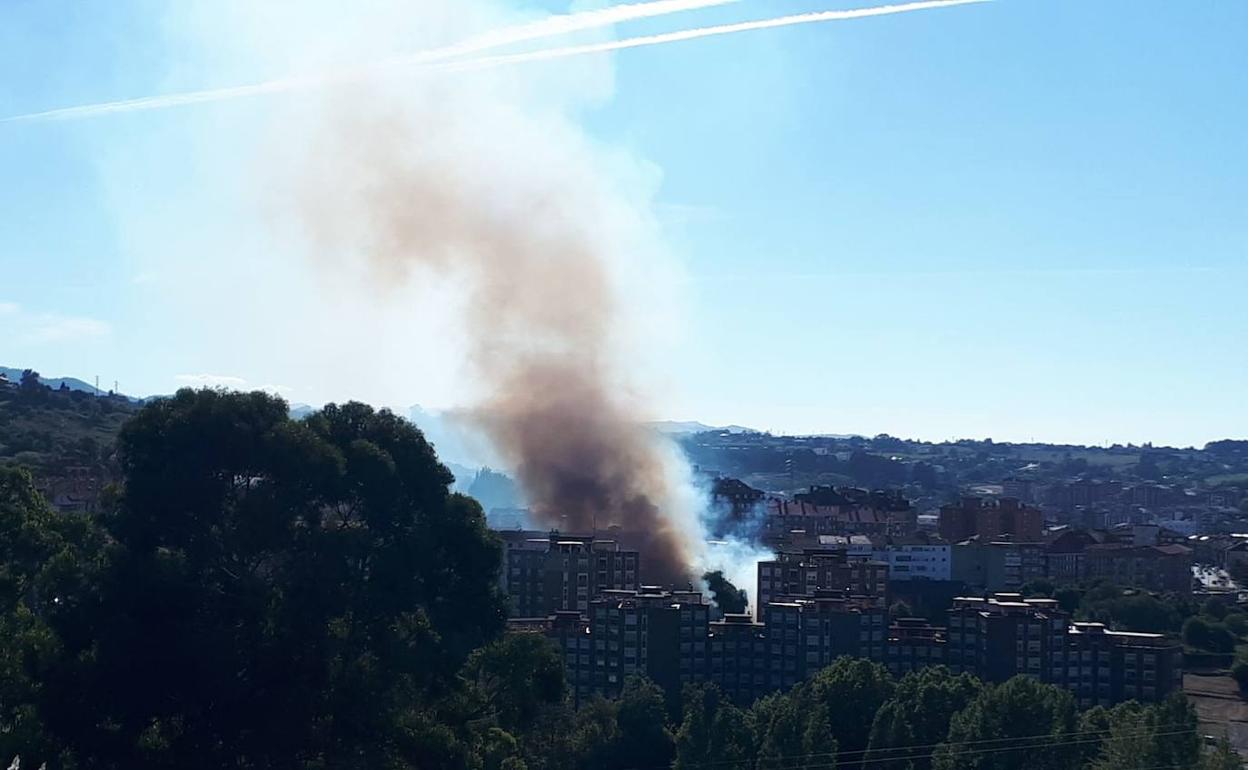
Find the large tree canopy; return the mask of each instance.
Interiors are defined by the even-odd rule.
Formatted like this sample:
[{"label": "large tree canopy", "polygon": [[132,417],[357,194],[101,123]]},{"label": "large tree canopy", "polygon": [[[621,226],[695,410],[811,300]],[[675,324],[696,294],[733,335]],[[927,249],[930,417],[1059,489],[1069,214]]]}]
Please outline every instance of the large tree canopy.
[{"label": "large tree canopy", "polygon": [[47,723],[95,767],[388,767],[430,750],[414,712],[449,690],[466,655],[501,632],[504,604],[494,582],[501,554],[475,501],[447,493],[451,478],[417,428],[392,414],[355,403],[328,407],[303,422],[290,420],[284,401],[267,395],[185,390],[143,409],[123,428],[118,445],[124,480],[115,504],[100,521],[109,541],[91,601],[56,629],[73,653],[50,683],[58,696]]}]

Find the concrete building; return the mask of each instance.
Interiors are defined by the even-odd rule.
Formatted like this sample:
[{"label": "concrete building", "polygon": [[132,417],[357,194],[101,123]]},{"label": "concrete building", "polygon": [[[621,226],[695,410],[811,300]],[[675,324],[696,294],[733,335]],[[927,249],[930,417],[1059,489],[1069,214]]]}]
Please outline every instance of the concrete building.
[{"label": "concrete building", "polygon": [[869,559],[850,558],[844,548],[818,549],[779,553],[775,560],[759,562],[757,570],[757,606],[761,607],[783,598],[812,595],[821,589],[847,591],[854,594],[884,598],[887,594],[888,564]]},{"label": "concrete building", "polygon": [[944,543],[916,540],[896,539],[874,552],[875,560],[889,564],[889,581],[901,581],[930,580],[947,581],[952,579],[952,564],[951,547],[948,543]]},{"label": "concrete building", "polygon": [[1067,673],[1062,684],[1074,694],[1081,709],[1097,705],[1107,706],[1126,700],[1156,703],[1182,687],[1182,652],[1179,643],[1157,634],[1109,631],[1101,623],[1074,623],[1067,635]]},{"label": "concrete building", "polygon": [[977,536],[982,540],[996,539],[1007,536],[1016,541],[1037,542],[1042,539],[1045,522],[1043,512],[1039,509],[1024,505],[1016,498],[1004,497],[994,503],[979,497],[963,497],[959,504],[942,506],[940,510],[939,534],[947,541],[955,543]]},{"label": "concrete building", "polygon": [[954,545],[951,549],[952,579],[973,588],[987,592],[1016,591],[1029,582],[1046,578],[1046,554],[1043,546],[1038,543],[1020,543],[1009,541],[996,541],[984,542],[973,541]]},{"label": "concrete building", "polygon": [[772,683],[779,687],[789,687],[843,656],[862,657],[877,660],[884,658],[887,641],[888,617],[882,598],[851,595],[842,591],[820,590],[812,596],[771,603],[764,606],[763,613],[772,659],[783,661],[780,665],[773,664],[773,670],[781,673]]},{"label": "concrete building", "polygon": [[956,672],[969,672],[989,682],[1001,682],[1021,673],[1071,690],[1083,706],[1108,705],[1130,699],[1158,702],[1181,687],[1181,644],[1160,635],[1108,631],[1098,624],[1072,624],[1053,599],[1023,600],[1018,594],[999,594],[989,597],[959,597],[947,614],[947,627],[935,626],[919,618],[899,618],[890,623],[881,599],[828,591],[765,605],[760,622],[745,614],[730,614],[718,621],[709,621],[709,608],[697,594],[644,588],[638,591],[609,591],[594,602],[588,619],[568,610],[543,619],[512,619],[512,630],[544,633],[562,650],[574,696],[579,703],[595,694],[618,695],[628,674],[645,674],[672,695],[689,682],[715,682],[737,703],[746,705],[771,692],[791,687],[844,655],[883,662],[896,676],[930,665],[947,665]]},{"label": "concrete building", "polygon": [[[626,678],[632,674],[643,674],[669,692],[678,692],[682,683],[704,678],[706,641],[709,619],[709,607],[698,592],[670,592],[646,586],[638,591],[608,590],[592,601],[588,621],[588,632],[592,642],[592,667],[581,670],[591,691],[611,696],[618,695]],[[690,678],[682,681],[682,673]]]},{"label": "concrete building", "polygon": [[571,536],[553,532],[546,536],[536,538],[530,533],[504,533],[504,567],[499,582],[510,599],[511,617],[546,617],[562,610],[573,610],[584,614],[588,612],[592,599],[607,590],[636,590],[639,586],[639,555],[637,551],[620,548],[617,542],[586,536]]},{"label": "concrete building", "polygon": [[1192,549],[1178,544],[1134,546],[1116,543],[1106,543],[1087,547],[1084,552],[1086,577],[1101,578],[1122,586],[1132,586],[1154,591],[1190,592],[1192,587]]},{"label": "concrete building", "polygon": [[888,640],[886,648],[886,664],[890,672],[897,677],[928,666],[947,665],[947,654],[948,644],[946,628],[933,625],[921,618],[896,618],[889,627]]},{"label": "concrete building", "polygon": [[710,623],[709,638],[709,667],[706,680],[718,685],[729,698],[738,703],[749,704],[775,689],[771,685],[771,660],[768,649],[767,629],[764,624],[757,622],[748,614],[727,614],[723,619]]},{"label": "concrete building", "polygon": [[959,597],[948,613],[948,663],[954,672],[970,672],[989,682],[1002,682],[1018,674],[1026,674],[1045,682],[1063,682],[1064,678],[1066,632],[1069,624],[1069,616],[1060,610],[1055,599],[1023,599],[1019,594],[999,593],[989,598]]}]

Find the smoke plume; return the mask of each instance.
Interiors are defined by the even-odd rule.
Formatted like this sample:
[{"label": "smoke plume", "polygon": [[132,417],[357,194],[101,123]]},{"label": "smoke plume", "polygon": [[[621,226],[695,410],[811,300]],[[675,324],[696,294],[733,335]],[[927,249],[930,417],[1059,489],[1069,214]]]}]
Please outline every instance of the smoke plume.
[{"label": "smoke plume", "polygon": [[471,414],[524,488],[538,523],[567,532],[588,532],[617,526],[642,549],[645,580],[687,583],[698,540],[696,516],[676,512],[678,478],[656,435],[644,425],[644,402],[632,380],[627,338],[633,329],[627,317],[653,297],[624,294],[625,273],[647,265],[656,281],[665,281],[650,234],[649,203],[620,181],[619,160],[585,136],[567,107],[489,73],[415,82],[400,96],[377,91],[365,99],[344,92],[321,113],[318,139],[300,163],[299,200],[312,245],[324,258],[362,252],[386,286],[425,281],[462,291],[466,353],[477,392]]}]

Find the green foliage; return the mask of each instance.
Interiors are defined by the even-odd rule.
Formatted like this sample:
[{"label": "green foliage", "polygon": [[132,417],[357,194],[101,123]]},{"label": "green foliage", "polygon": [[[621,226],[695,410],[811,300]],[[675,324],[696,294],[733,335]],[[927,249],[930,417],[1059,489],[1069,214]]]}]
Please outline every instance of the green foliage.
[{"label": "green foliage", "polygon": [[914,610],[906,601],[898,599],[889,608],[889,616],[892,618],[907,618],[916,617]]},{"label": "green foliage", "polygon": [[718,687],[712,684],[686,685],[682,694],[683,716],[675,737],[676,753],[672,770],[696,770],[709,764],[728,767],[747,765],[754,755],[753,731],[748,714],[728,701]]},{"label": "green foliage", "polygon": [[734,614],[744,613],[748,606],[748,600],[746,592],[738,588],[726,578],[721,570],[705,572],[702,577],[712,595],[712,599],[722,612],[728,614]]},{"label": "green foliage", "polygon": [[939,666],[922,669],[908,674],[899,681],[892,698],[876,712],[870,734],[868,758],[871,767],[883,770],[927,769],[931,766],[928,749],[906,749],[913,746],[928,747],[944,741],[949,732],[950,720],[980,694],[984,685],[970,674],[953,675],[947,667]]},{"label": "green foliage", "polygon": [[1236,682],[1242,692],[1248,693],[1248,662],[1239,657],[1234,663],[1230,671],[1231,676]]},{"label": "green foliage", "polygon": [[1220,597],[1210,597],[1201,605],[1201,613],[1215,620],[1222,621],[1226,618],[1229,610],[1227,599]]},{"label": "green foliage", "polygon": [[546,708],[563,700],[567,692],[563,660],[558,650],[548,639],[536,634],[509,634],[473,652],[467,661],[462,674],[471,698],[476,702],[478,713],[488,714],[496,725],[504,730],[514,732],[530,729]]},{"label": "green foliage", "polygon": [[1198,766],[1202,770],[1243,770],[1243,760],[1224,736],[1212,749],[1203,756]]},{"label": "green foliage", "polygon": [[1196,731],[1197,721],[1194,709],[1180,694],[1166,701],[1152,706],[1145,706],[1133,701],[1120,704],[1105,712],[1104,728],[1107,733],[1099,746],[1099,753],[1090,766],[1094,770],[1132,770],[1143,767],[1196,768],[1200,758],[1200,740]]},{"label": "green foliage", "polygon": [[[1055,686],[1041,683],[1029,677],[1017,676],[1002,684],[984,688],[968,705],[951,720],[947,743],[937,751],[932,766],[938,770],[1012,770],[1019,767],[1034,770],[1064,770],[1077,764],[1079,757],[1079,746],[1070,744],[1078,722],[1074,702],[1070,693]],[[983,741],[1002,741],[991,745],[1016,747],[1008,750],[985,751]]]},{"label": "green foliage", "polygon": [[1184,643],[1191,647],[1215,653],[1229,653],[1234,651],[1235,643],[1235,637],[1225,626],[1219,623],[1210,621],[1202,617],[1198,616],[1189,618],[1184,623],[1182,629],[1182,636]]},{"label": "green foliage", "polygon": [[92,475],[104,480],[111,479],[115,471],[111,458],[114,441],[124,421],[138,409],[124,398],[99,397],[80,391],[53,391],[39,384],[15,389],[0,389],[0,465],[19,465],[27,468],[40,480],[54,480],[65,474],[67,468],[84,468]]},{"label": "green foliage", "polygon": [[799,687],[788,693],[771,695],[756,702],[752,710],[752,715],[756,733],[757,757],[756,767],[763,770],[797,767],[835,767],[838,747],[826,710],[811,702],[809,688]]},{"label": "green foliage", "polygon": [[71,757],[49,733],[41,708],[57,697],[56,689],[48,687],[47,678],[62,653],[62,643],[52,628],[74,613],[88,591],[92,554],[100,544],[86,519],[57,516],[35,490],[31,477],[23,471],[0,467],[0,756],[22,755],[31,767],[48,761],[53,767],[67,763]]},{"label": "green foliage", "polygon": [[1157,633],[1173,633],[1181,627],[1184,615],[1182,609],[1173,602],[1163,600],[1145,593],[1125,592],[1116,586],[1104,585],[1087,592],[1083,597],[1079,614],[1088,620],[1105,623],[1115,628],[1133,631]]},{"label": "green foliage", "polygon": [[[668,725],[664,693],[648,679],[629,678],[618,700],[593,699],[578,711],[571,709],[560,651],[537,634],[501,634],[503,601],[495,586],[500,550],[475,502],[447,492],[451,478],[419,431],[390,413],[355,404],[332,406],[299,422],[289,420],[284,402],[263,394],[185,391],[141,410],[120,432],[116,464],[121,481],[99,517],[57,515],[38,494],[28,474],[0,467],[0,751],[52,769],[201,768],[560,770],[854,768],[1043,768],[1153,766],[1225,770],[1232,759],[1220,748],[1201,758],[1194,713],[1181,697],[1162,705],[1089,709],[1077,723],[1091,740],[1071,740],[1077,719],[1070,694],[1022,676],[995,688],[942,668],[924,669],[895,682],[880,664],[844,657],[788,692],[773,694],[742,710],[712,685],[687,685],[677,725]],[[1090,612],[1103,612],[1116,623],[1175,624],[1195,607],[1097,585],[1078,596]],[[1191,628],[1196,636],[1243,627],[1244,615],[1210,606]],[[744,597],[721,576],[707,575],[726,611]],[[943,744],[932,762],[928,751],[898,748]],[[1038,735],[1040,743],[1018,751],[1018,740]],[[45,389],[31,391],[37,399],[62,397]],[[986,751],[983,740],[1006,740]]]},{"label": "green foliage", "polygon": [[1034,580],[1023,585],[1019,590],[1026,597],[1030,598],[1035,597],[1054,598],[1056,589],[1053,583],[1047,580],[1042,579],[1040,580]]},{"label": "green foliage", "polygon": [[[841,751],[861,757],[868,747],[874,717],[880,708],[893,696],[896,684],[886,668],[878,663],[859,658],[842,657],[816,674],[804,687],[809,690],[809,712],[818,714],[832,726]],[[849,768],[857,763],[844,763]]]},{"label": "green foliage", "polygon": [[558,768],[562,770],[628,770],[632,768],[653,768],[670,766],[675,752],[674,739],[666,723],[667,716],[663,690],[644,677],[632,676],[625,680],[620,698],[610,701],[600,697],[595,697],[574,714],[558,711],[547,711],[548,719],[529,732],[526,758],[531,768]]},{"label": "green foliage", "polygon": [[1223,623],[1229,631],[1237,637],[1243,637],[1248,634],[1248,614],[1238,611],[1230,611],[1223,618]]},{"label": "green foliage", "polygon": [[[468,753],[468,735],[444,726],[463,706],[454,698],[460,666],[471,651],[497,636],[502,627],[503,602],[494,583],[500,552],[475,502],[446,492],[451,479],[419,432],[399,417],[358,404],[329,407],[301,423],[289,420],[285,402],[263,394],[184,391],[144,408],[124,427],[118,440],[124,483],[115,507],[100,519],[109,539],[89,602],[51,624],[66,651],[58,667],[43,680],[53,696],[42,706],[47,722],[71,748],[100,767],[221,767],[225,766],[382,767],[420,760],[423,766],[454,765]],[[486,652],[476,669],[502,678]],[[500,717],[504,723],[523,721],[521,707]]]}]

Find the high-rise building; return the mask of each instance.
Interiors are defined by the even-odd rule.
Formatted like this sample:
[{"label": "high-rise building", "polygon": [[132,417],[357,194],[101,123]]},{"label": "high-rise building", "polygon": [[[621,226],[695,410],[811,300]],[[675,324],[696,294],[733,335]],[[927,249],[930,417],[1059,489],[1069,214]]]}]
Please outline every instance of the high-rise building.
[{"label": "high-rise building", "polygon": [[889,628],[886,650],[886,664],[890,672],[897,677],[928,666],[946,665],[947,643],[946,628],[932,625],[923,618],[895,618]]},{"label": "high-rise building", "polygon": [[1109,631],[1101,623],[1074,623],[1068,634],[1068,654],[1066,676],[1062,684],[1072,691],[1081,707],[1097,705],[1110,705],[1126,700],[1157,702],[1182,687],[1181,647],[1177,642],[1156,634]]},{"label": "high-rise building", "polygon": [[765,694],[793,686],[844,655],[883,662],[895,676],[941,663],[989,682],[1001,682],[1021,673],[1070,690],[1082,706],[1108,705],[1130,699],[1158,702],[1182,686],[1181,644],[1162,635],[1108,631],[1098,623],[1072,623],[1053,599],[1023,600],[1018,594],[958,598],[947,614],[947,627],[935,626],[920,618],[897,618],[891,625],[881,599],[827,591],[764,605],[760,621],[742,613],[711,622],[708,608],[699,594],[644,588],[638,591],[608,591],[593,601],[588,619],[573,611],[558,612],[546,619],[512,619],[512,630],[543,632],[563,653],[574,696],[580,703],[594,694],[618,695],[629,674],[644,674],[673,695],[687,682],[715,682],[735,701],[746,706]]},{"label": "high-rise building", "polygon": [[[618,694],[626,678],[632,674],[643,674],[669,692],[678,692],[683,681],[696,681],[704,667],[709,610],[699,592],[668,592],[651,586],[636,591],[607,590],[591,602],[588,629],[592,640],[593,666],[587,673],[593,691],[611,695]],[[691,678],[682,680],[682,673]]]},{"label": "high-rise building", "polygon": [[997,594],[991,598],[963,597],[955,599],[953,608],[948,611],[947,662],[955,672],[970,672],[987,681],[997,682],[1004,681],[1017,674],[1027,674],[1045,682],[1062,682],[1064,676],[1066,635],[1070,616],[1061,610],[1054,599],[1023,599],[1017,594]]},{"label": "high-rise building", "polygon": [[888,563],[862,558],[850,558],[844,548],[805,549],[800,552],[780,552],[774,560],[759,562],[757,569],[757,606],[762,607],[772,602],[786,598],[812,595],[820,590],[847,591],[854,594],[884,598],[887,593]]},{"label": "high-rise building", "polygon": [[617,542],[586,536],[570,536],[554,532],[544,537],[505,537],[505,563],[500,582],[510,599],[510,616],[515,617],[546,617],[562,610],[571,610],[586,614],[592,600],[605,590],[636,590],[639,585],[639,555],[637,551],[620,548]]},{"label": "high-rise building", "polygon": [[938,528],[940,536],[949,542],[956,543],[978,536],[982,540],[998,539],[1007,536],[1015,542],[1039,542],[1043,536],[1045,519],[1040,509],[1024,505],[1017,498],[1005,497],[994,503],[978,497],[964,497],[958,504],[941,506]]}]

